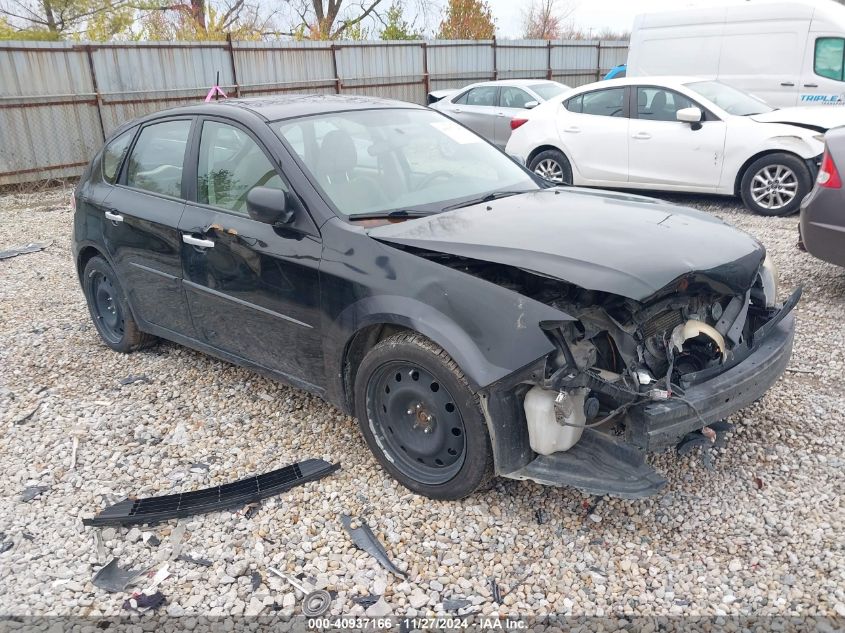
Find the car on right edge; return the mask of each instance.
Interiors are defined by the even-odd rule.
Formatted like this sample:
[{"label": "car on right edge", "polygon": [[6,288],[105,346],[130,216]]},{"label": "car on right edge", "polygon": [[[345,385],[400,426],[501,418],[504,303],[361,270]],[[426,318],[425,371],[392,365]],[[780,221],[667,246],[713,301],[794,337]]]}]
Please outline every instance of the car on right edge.
[{"label": "car on right edge", "polygon": [[845,108],[773,108],[757,98],[718,81],[693,77],[636,77],[591,83],[557,97],[512,121],[513,132],[505,151],[526,163],[532,171],[552,182],[585,186],[672,191],[740,196],[748,209],[763,215],[787,215],[798,211],[802,199],[809,193],[821,159],[824,131],[845,124]]},{"label": "car on right edge", "polygon": [[825,150],[815,186],[809,195],[802,202],[799,228],[802,247],[819,259],[841,266],[845,266],[845,193],[839,166],[845,166],[845,128],[838,128],[827,133],[825,137]]}]

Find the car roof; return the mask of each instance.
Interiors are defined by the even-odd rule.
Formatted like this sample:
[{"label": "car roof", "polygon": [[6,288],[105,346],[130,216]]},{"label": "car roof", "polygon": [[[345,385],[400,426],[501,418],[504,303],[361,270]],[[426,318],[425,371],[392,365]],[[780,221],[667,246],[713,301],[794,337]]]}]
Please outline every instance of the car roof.
[{"label": "car roof", "polygon": [[667,87],[672,87],[677,86],[691,82],[712,80],[716,77],[685,75],[665,75],[663,76],[638,76],[609,79],[578,86],[577,90],[581,90],[588,87],[592,88],[637,85],[664,85]]},{"label": "car roof", "polygon": [[561,82],[544,79],[505,79],[503,80],[494,80],[475,83],[467,86],[465,88],[484,86],[492,85],[493,86],[504,86],[529,87],[533,85],[553,83],[558,84]]},{"label": "car roof", "polygon": [[312,94],[288,94],[250,98],[228,98],[216,101],[173,108],[157,112],[132,122],[134,124],[150,119],[165,116],[192,115],[204,114],[208,115],[223,114],[232,118],[244,120],[248,119],[250,113],[269,121],[326,113],[356,110],[405,108],[424,110],[423,106],[406,102],[358,95]]}]

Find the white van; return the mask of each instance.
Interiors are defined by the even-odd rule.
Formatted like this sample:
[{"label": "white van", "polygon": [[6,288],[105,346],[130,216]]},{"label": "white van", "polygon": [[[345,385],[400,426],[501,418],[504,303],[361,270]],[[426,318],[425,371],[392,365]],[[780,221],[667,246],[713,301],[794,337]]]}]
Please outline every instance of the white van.
[{"label": "white van", "polygon": [[635,17],[627,65],[627,76],[662,75],[689,75],[710,76],[757,96],[775,107],[822,105],[845,105],[845,7],[831,0],[776,2],[751,0],[739,5],[646,14]]}]

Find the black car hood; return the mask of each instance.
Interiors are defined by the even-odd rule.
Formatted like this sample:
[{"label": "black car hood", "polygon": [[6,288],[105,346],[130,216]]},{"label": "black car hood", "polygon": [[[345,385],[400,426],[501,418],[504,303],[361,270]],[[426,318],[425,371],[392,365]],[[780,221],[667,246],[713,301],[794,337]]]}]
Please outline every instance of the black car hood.
[{"label": "black car hood", "polygon": [[686,274],[698,273],[737,292],[743,292],[751,286],[765,254],[763,247],[752,237],[707,214],[639,196],[598,192],[574,188],[545,190],[516,195],[422,218],[372,228],[368,232],[371,237],[384,242],[517,267],[594,290],[599,290],[642,301]]}]

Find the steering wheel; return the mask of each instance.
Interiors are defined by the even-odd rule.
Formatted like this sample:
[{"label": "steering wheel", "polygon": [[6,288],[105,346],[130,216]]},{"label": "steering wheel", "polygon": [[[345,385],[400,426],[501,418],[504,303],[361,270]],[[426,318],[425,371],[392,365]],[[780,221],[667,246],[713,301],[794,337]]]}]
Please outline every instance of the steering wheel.
[{"label": "steering wheel", "polygon": [[453,178],[455,175],[444,170],[438,170],[427,175],[413,190],[418,191],[424,188],[430,184],[435,180],[439,178]]}]

